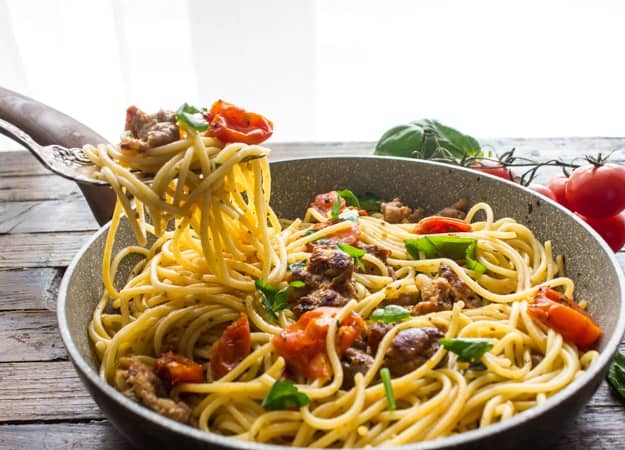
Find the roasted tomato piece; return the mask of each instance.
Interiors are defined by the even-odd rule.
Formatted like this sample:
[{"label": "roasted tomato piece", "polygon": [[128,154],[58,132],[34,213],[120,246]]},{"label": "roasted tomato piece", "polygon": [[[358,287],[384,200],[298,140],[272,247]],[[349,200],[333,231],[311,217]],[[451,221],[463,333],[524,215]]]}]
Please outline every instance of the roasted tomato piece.
[{"label": "roasted tomato piece", "polygon": [[247,111],[237,106],[219,99],[212,105],[211,110],[204,116],[209,123],[209,129],[206,134],[211,137],[215,137],[225,143],[238,142],[249,144],[260,144],[269,138],[273,132],[273,125],[271,121],[259,114]]},{"label": "roasted tomato piece", "polygon": [[467,232],[472,230],[471,224],[461,219],[439,216],[429,216],[418,222],[414,230],[415,233],[422,234],[430,234],[456,232]]},{"label": "roasted tomato piece", "polygon": [[240,319],[234,322],[227,327],[222,335],[213,345],[211,349],[210,358],[211,368],[214,379],[219,379],[228,373],[242,361],[251,352],[251,337],[249,321],[246,315],[242,315]]},{"label": "roasted tomato piece", "polygon": [[[278,354],[284,358],[289,366],[296,374],[304,376],[309,379],[327,379],[330,375],[330,366],[326,351],[326,337],[329,325],[341,308],[329,307],[319,307],[302,315],[297,322],[290,325],[279,334],[272,338],[272,343]],[[343,353],[364,330],[364,320],[356,313],[351,313],[339,323],[336,336],[336,349],[340,357]]]},{"label": "roasted tomato piece", "polygon": [[174,353],[171,351],[163,354],[155,360],[155,373],[167,384],[171,387],[179,383],[200,383],[204,381],[204,371],[202,366],[188,358]]},{"label": "roasted tomato piece", "polygon": [[[332,209],[339,196],[337,191],[329,191],[329,192],[321,194],[316,195],[313,201],[309,206],[314,209],[318,212],[325,217],[328,217],[330,212]],[[344,199],[340,197],[340,210],[344,209],[346,204]]]},{"label": "roasted tomato piece", "polygon": [[584,310],[579,307],[576,302],[551,288],[541,287],[534,299],[528,304],[528,311],[531,316],[557,331],[567,340],[584,349],[589,347],[598,340],[602,332],[600,328]]}]

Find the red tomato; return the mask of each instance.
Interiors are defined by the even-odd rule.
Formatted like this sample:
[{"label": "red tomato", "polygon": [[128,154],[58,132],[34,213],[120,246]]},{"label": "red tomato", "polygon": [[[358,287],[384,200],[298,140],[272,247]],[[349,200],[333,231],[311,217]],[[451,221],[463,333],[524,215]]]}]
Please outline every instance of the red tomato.
[{"label": "red tomato", "polygon": [[625,244],[625,213],[621,213],[612,217],[606,218],[589,218],[581,216],[606,242],[614,252],[618,252]]},{"label": "red tomato", "polygon": [[486,173],[505,179],[516,182],[520,182],[520,178],[516,172],[502,164],[491,160],[484,159],[474,162],[470,167],[475,170]]},{"label": "red tomato", "polygon": [[562,294],[550,288],[541,287],[536,296],[528,305],[528,312],[533,318],[538,320],[557,331],[567,340],[572,342],[581,348],[588,348],[600,337],[602,330],[585,311],[580,308],[573,300],[566,297]]},{"label": "red tomato", "polygon": [[565,188],[568,181],[568,177],[562,174],[552,177],[547,184],[547,186],[552,192],[555,198],[556,202],[565,207],[572,210],[566,198],[565,192]]},{"label": "red tomato", "polygon": [[249,322],[247,316],[242,314],[241,318],[227,327],[221,337],[213,345],[211,349],[210,356],[211,367],[213,378],[218,379],[224,376],[240,363],[250,352],[251,348],[251,338]]},{"label": "red tomato", "polygon": [[213,104],[209,113],[204,115],[209,124],[209,129],[206,134],[211,137],[215,137],[225,143],[238,142],[249,144],[258,144],[268,139],[273,134],[273,126],[272,122],[261,115],[256,113],[250,112],[222,100],[218,100]]},{"label": "red tomato", "polygon": [[[275,335],[271,341],[277,353],[284,358],[291,369],[298,375],[302,375],[309,379],[327,379],[330,375],[330,366],[326,352],[326,337],[329,324],[333,321],[340,308],[330,307],[320,307],[305,313],[294,323],[283,329],[279,335]],[[364,321],[358,314],[351,313],[339,323],[336,336],[336,350],[340,357],[343,353],[364,330]]]},{"label": "red tomato", "polygon": [[472,230],[471,225],[465,221],[460,219],[440,216],[429,216],[418,222],[413,233],[422,234],[446,233],[453,232],[467,232]]},{"label": "red tomato", "polygon": [[161,355],[155,362],[155,372],[170,387],[182,382],[196,383],[200,383],[204,381],[204,372],[203,367],[190,359],[174,353],[170,351]]},{"label": "red tomato", "polygon": [[557,201],[555,195],[551,190],[550,188],[544,185],[536,183],[531,183],[528,187],[528,188],[545,196],[551,199],[552,200]]},{"label": "red tomato", "polygon": [[608,164],[597,166],[590,164],[576,168],[571,175],[565,187],[565,194],[568,202],[575,211],[586,217],[599,218],[605,218],[614,216],[625,209],[625,167],[615,164]]},{"label": "red tomato", "polygon": [[[325,217],[327,217],[336,201],[339,196],[337,191],[329,191],[329,192],[321,194],[316,195],[313,201],[310,205],[310,208],[313,208]],[[344,199],[340,198],[340,210],[344,209],[346,204]]]}]

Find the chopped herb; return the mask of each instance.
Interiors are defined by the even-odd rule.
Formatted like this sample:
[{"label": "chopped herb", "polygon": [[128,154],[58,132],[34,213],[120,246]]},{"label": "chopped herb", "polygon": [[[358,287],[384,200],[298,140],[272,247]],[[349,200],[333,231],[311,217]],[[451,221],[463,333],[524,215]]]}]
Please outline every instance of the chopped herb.
[{"label": "chopped herb", "polygon": [[256,280],[255,283],[256,289],[260,296],[263,305],[269,316],[276,321],[278,320],[276,313],[286,308],[288,303],[288,293],[289,287],[279,289],[272,285],[264,282],[261,280]]},{"label": "chopped herb", "polygon": [[367,211],[378,212],[380,211],[380,207],[383,201],[375,195],[369,192],[368,192],[361,196],[359,200],[360,204],[360,208]]},{"label": "chopped herb", "polygon": [[330,219],[334,219],[338,218],[340,212],[341,206],[341,197],[337,195],[337,197],[335,201],[332,206],[329,216]]},{"label": "chopped herb", "polygon": [[360,204],[359,200],[353,192],[347,189],[344,189],[338,192],[338,196],[344,199],[347,206],[354,206],[358,208],[360,208]]},{"label": "chopped herb", "polygon": [[492,349],[493,345],[488,339],[474,338],[442,338],[439,341],[446,349],[458,355],[458,360],[461,362],[475,363],[479,362],[485,353],[491,349]]},{"label": "chopped herb", "polygon": [[625,354],[619,351],[618,351],[615,356],[609,368],[607,377],[610,384],[615,391],[620,395],[622,399],[625,399]]},{"label": "chopped herb", "polygon": [[299,261],[288,265],[288,270],[291,272],[301,269],[305,267],[306,267],[307,262],[304,258],[304,260]]},{"label": "chopped herb", "polygon": [[390,304],[385,306],[384,308],[378,308],[374,310],[370,317],[370,319],[376,322],[391,323],[404,321],[411,317],[411,312],[402,307],[397,305]]},{"label": "chopped herb", "polygon": [[296,280],[289,283],[289,287],[296,288],[300,288],[305,286],[305,284],[303,281],[299,280]]},{"label": "chopped herb", "polygon": [[203,132],[208,130],[209,126],[208,121],[201,115],[202,111],[195,107],[186,103],[184,103],[176,112],[176,116],[177,120],[183,123],[189,127],[198,131]]},{"label": "chopped herb", "polygon": [[481,274],[486,271],[486,267],[476,259],[477,247],[477,239],[452,236],[424,236],[417,239],[408,239],[404,241],[405,246],[408,252],[413,258],[418,259],[422,253],[428,258],[446,257],[456,260],[465,259],[468,268]]},{"label": "chopped herb", "polygon": [[339,248],[353,258],[356,265],[360,270],[364,271],[365,269],[364,265],[360,259],[366,254],[365,250],[343,243],[338,243],[337,246]]},{"label": "chopped herb", "polygon": [[260,405],[267,410],[279,410],[291,408],[302,407],[310,403],[310,398],[305,394],[299,391],[290,380],[277,380],[273,385]]},{"label": "chopped herb", "polygon": [[380,370],[380,376],[383,383],[386,397],[387,401],[387,409],[392,411],[396,409],[396,405],[392,386],[391,377],[389,369],[385,367]]}]

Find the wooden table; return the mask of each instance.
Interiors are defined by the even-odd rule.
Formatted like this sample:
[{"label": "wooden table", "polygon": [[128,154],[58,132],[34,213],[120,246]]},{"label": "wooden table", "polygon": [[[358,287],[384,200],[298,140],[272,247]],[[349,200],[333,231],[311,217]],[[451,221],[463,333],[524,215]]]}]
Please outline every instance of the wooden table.
[{"label": "wooden table", "polygon": [[[41,448],[56,449],[77,448],[124,449],[131,448],[104,417],[83,387],[74,371],[58,333],[55,309],[57,293],[66,265],[98,227],[76,185],[45,171],[30,154],[24,151],[0,152],[0,448],[21,449]],[[554,449],[562,450],[581,449],[625,448],[625,406],[603,382],[591,401],[573,425],[569,426]],[[625,148],[625,139],[591,138],[564,139],[505,139],[484,141],[500,153],[515,146],[519,155],[545,160],[560,156],[568,160],[589,153],[604,153]],[[371,154],[372,143],[327,144],[273,144],[272,159],[325,154]],[[625,253],[618,253],[621,264],[625,268]]]}]

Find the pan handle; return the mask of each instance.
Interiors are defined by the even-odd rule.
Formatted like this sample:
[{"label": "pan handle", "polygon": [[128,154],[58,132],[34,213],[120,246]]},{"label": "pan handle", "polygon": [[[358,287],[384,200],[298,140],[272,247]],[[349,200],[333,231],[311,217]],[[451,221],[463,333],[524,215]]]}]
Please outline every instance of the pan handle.
[{"label": "pan handle", "polygon": [[[58,144],[69,148],[74,147],[81,147],[86,144],[92,144],[107,143],[106,139],[88,127],[67,115],[55,109],[23,95],[4,88],[0,86],[0,118],[9,122],[28,133],[36,142],[43,146],[53,144]],[[81,190],[88,203],[91,210],[98,223],[102,225],[111,219],[115,202],[114,192],[108,187],[104,187],[78,183]]]}]

